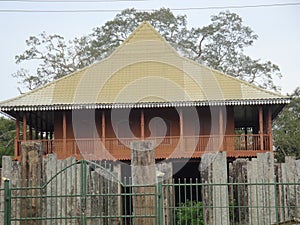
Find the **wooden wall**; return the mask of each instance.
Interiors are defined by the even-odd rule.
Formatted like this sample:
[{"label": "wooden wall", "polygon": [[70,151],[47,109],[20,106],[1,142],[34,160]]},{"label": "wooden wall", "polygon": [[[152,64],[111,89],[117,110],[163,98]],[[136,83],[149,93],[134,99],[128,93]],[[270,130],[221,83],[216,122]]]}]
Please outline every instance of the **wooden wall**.
[{"label": "wooden wall", "polygon": [[[212,122],[212,119],[219,119],[215,116],[219,112],[219,107],[200,107],[195,111],[195,109],[186,107],[178,110],[182,110],[183,124],[183,136],[189,136],[208,135],[212,134],[219,135],[219,121]],[[101,138],[102,134],[102,110],[97,110],[89,112],[84,109],[80,112],[65,111],[66,115],[66,135],[67,139],[74,139],[76,133],[76,138]],[[145,137],[154,136],[160,136],[164,127],[161,121],[162,118],[167,126],[166,134],[172,136],[180,136],[180,115],[176,108],[156,108],[154,109],[143,109],[144,113],[144,129]],[[128,122],[121,119],[118,121],[111,122],[111,110],[105,110],[105,138],[115,138],[117,133],[125,138],[129,138],[133,136],[140,137],[141,135],[141,109],[132,109],[129,114],[130,131],[132,135],[124,133],[122,131]],[[233,107],[227,107],[223,114],[223,126],[226,134],[234,134],[234,118]],[[63,139],[63,111],[59,111],[55,112],[54,121],[54,133],[55,139]],[[195,112],[196,112],[198,116],[199,122],[195,121]],[[77,118],[76,123],[72,123],[73,118]],[[118,109],[118,113],[122,113],[122,109]],[[119,118],[117,116],[113,118]]]}]

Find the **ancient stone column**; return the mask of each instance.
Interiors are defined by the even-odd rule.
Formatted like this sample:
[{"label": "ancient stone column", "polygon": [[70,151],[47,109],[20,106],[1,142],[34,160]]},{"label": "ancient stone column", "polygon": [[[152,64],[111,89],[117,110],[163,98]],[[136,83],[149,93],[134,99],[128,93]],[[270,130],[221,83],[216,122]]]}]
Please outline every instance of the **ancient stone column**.
[{"label": "ancient stone column", "polygon": [[252,159],[254,160],[248,162],[247,165],[248,189],[248,196],[249,218],[249,224],[271,224],[276,223],[276,210],[275,193],[276,189],[274,183],[275,179],[274,166],[274,157],[273,153],[257,153],[257,159]]},{"label": "ancient stone column", "polygon": [[156,171],[155,167],[154,144],[152,141],[135,141],[131,143],[131,163],[132,181],[133,189],[132,187],[133,201],[133,213],[134,217],[133,222],[134,225],[155,225],[155,193]]},{"label": "ancient stone column", "polygon": [[[42,174],[41,173],[42,169],[41,150],[41,142],[21,142],[21,183],[22,187],[40,187]],[[28,189],[24,189],[20,192],[22,196],[27,196],[27,198],[21,198],[21,211],[20,213],[22,218],[41,217],[41,198],[36,198],[36,196],[41,196],[41,190],[37,188],[35,189],[32,188]],[[38,224],[41,222],[37,220],[27,220],[21,224]],[[33,196],[32,198],[29,196]]]},{"label": "ancient stone column", "polygon": [[229,225],[229,207],[227,182],[227,161],[226,152],[218,152],[216,153],[205,153],[202,158],[199,169],[200,171],[201,180],[204,185],[202,190],[203,194],[204,218],[205,224],[214,225]]},{"label": "ancient stone column", "polygon": [[[12,188],[15,187],[20,187],[20,163],[17,161],[13,161],[11,156],[2,156],[2,171],[1,184],[1,188],[4,188],[4,180],[8,179]],[[11,205],[12,210],[11,214],[12,218],[19,218],[20,216],[20,205],[18,201],[18,199],[12,199]],[[4,209],[4,191],[0,191],[0,209],[3,213]],[[19,196],[20,194],[20,190],[13,190],[12,192],[12,196]],[[4,224],[4,214],[0,212],[0,225]],[[15,224],[17,225],[20,223],[16,222]]]},{"label": "ancient stone column", "polygon": [[[231,216],[230,220],[231,219],[235,219],[239,221],[231,221],[231,223],[237,222],[238,223],[244,224],[248,224],[249,220],[248,199],[248,189],[246,184],[247,182],[247,165],[248,159],[243,159],[239,158],[232,162],[229,167],[229,182],[234,184],[229,186],[229,197],[231,205]],[[234,214],[234,218],[232,216],[233,212]]]},{"label": "ancient stone column", "polygon": [[168,184],[164,186],[163,187],[163,211],[164,219],[163,217],[164,223],[166,225],[172,225],[174,220],[174,211],[173,206],[174,208],[175,204],[174,198],[175,192],[173,184],[173,178],[172,180],[173,174],[173,166],[171,162],[164,162],[156,164],[156,168],[157,174],[162,173],[163,175],[162,180],[163,178],[163,184]]},{"label": "ancient stone column", "polygon": [[285,183],[278,186],[278,190],[279,194],[278,199],[278,205],[280,206],[279,211],[279,222],[288,221],[292,218],[299,218],[300,212],[300,173],[300,160],[296,160],[295,158],[290,156],[285,156],[285,163],[281,163],[278,167],[278,171],[280,171],[278,174],[278,179],[279,183]]}]

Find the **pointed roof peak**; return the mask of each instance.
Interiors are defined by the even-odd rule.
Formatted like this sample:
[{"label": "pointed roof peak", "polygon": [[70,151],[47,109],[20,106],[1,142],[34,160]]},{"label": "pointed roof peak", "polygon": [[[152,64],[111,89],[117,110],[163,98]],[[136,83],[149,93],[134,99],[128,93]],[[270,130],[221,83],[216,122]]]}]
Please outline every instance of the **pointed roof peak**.
[{"label": "pointed roof peak", "polygon": [[149,22],[145,21],[143,21],[129,36],[122,44],[123,45],[129,44],[140,41],[161,41],[165,42],[165,40],[158,32]]}]

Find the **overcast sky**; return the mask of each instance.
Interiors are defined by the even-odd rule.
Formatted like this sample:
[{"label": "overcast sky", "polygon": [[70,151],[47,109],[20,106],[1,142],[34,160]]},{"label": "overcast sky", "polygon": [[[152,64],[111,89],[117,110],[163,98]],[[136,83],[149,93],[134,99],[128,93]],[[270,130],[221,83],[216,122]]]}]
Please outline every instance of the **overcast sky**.
[{"label": "overcast sky", "polygon": [[[275,83],[281,86],[283,94],[290,93],[300,85],[299,67],[300,61],[299,52],[300,54],[300,0],[265,0],[223,1],[209,0],[205,1],[193,0],[148,0],[143,1],[95,0],[84,1],[76,0],[67,0],[63,1],[55,0],[18,0],[6,1],[0,0],[0,25],[1,29],[0,42],[0,60],[1,64],[0,101],[19,95],[17,88],[19,85],[16,79],[10,76],[22,66],[33,67],[30,65],[16,65],[14,59],[15,55],[21,54],[26,48],[25,41],[29,36],[38,34],[45,30],[48,34],[59,34],[69,39],[91,33],[93,28],[102,25],[108,20],[112,20],[118,11],[127,8],[145,9],[149,10],[163,7],[174,9],[174,14],[186,14],[189,26],[199,27],[210,24],[210,16],[218,13],[226,9],[203,9],[207,7],[251,6],[293,3],[298,3],[298,5],[280,6],[268,6],[236,8],[229,8],[227,9],[238,14],[243,18],[244,24],[250,26],[259,37],[254,46],[246,51],[251,57],[271,61],[279,66],[283,75],[282,80],[276,80]],[[78,10],[113,10],[115,11],[81,12],[24,12],[24,10],[55,11],[56,10]],[[23,12],[18,12],[15,10],[23,10]]]}]

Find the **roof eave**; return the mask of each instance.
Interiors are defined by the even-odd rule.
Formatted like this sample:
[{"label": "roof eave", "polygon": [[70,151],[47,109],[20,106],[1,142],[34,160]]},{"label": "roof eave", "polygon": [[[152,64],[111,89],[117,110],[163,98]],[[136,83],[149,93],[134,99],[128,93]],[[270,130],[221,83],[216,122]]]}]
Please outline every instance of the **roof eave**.
[{"label": "roof eave", "polygon": [[134,108],[152,108],[175,107],[187,107],[210,106],[224,106],[247,105],[285,105],[290,102],[290,98],[276,98],[272,99],[258,99],[236,100],[216,100],[194,101],[189,101],[167,102],[149,102],[127,103],[87,103],[77,104],[79,103],[71,104],[72,103],[67,104],[45,105],[40,105],[18,106],[0,106],[0,111],[4,112],[13,111],[46,111],[69,110],[94,109],[111,109]]}]

